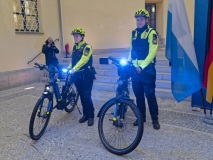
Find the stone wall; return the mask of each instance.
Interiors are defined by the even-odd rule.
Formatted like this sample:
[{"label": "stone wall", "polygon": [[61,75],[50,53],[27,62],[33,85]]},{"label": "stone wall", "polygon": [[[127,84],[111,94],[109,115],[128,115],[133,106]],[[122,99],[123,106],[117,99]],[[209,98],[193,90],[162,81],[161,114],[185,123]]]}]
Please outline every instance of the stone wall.
[{"label": "stone wall", "polygon": [[42,74],[43,73],[36,68],[27,68],[29,69],[16,70],[12,71],[2,72],[0,74],[0,91],[3,90],[12,88],[16,87],[33,83],[41,81],[40,80],[40,78]]}]

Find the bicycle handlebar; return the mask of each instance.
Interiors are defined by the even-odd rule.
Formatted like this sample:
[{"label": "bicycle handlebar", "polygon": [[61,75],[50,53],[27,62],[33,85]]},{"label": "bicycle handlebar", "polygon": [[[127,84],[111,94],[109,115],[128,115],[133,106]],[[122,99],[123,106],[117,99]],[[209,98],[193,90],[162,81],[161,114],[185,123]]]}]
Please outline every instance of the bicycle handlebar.
[{"label": "bicycle handlebar", "polygon": [[48,70],[45,65],[41,65],[37,63],[35,63],[33,64],[41,70],[46,69]]},{"label": "bicycle handlebar", "polygon": [[111,56],[107,59],[109,59],[113,61],[116,65],[117,66],[133,66],[133,63],[129,61],[126,61],[126,65],[122,65],[121,63],[123,62],[121,62],[117,59]]},{"label": "bicycle handlebar", "polygon": [[115,58],[111,56],[108,58],[117,64],[119,64],[119,61]]}]

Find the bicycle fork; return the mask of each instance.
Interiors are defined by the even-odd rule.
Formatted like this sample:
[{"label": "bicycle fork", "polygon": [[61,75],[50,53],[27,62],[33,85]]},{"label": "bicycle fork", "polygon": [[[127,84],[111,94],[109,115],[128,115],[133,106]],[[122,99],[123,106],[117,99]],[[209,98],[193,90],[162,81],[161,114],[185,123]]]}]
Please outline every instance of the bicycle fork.
[{"label": "bicycle fork", "polygon": [[[121,128],[123,127],[123,123],[125,112],[125,107],[120,104],[122,103],[116,103],[114,107],[113,119],[112,119],[114,127],[115,126]],[[119,115],[119,120],[118,118]]]},{"label": "bicycle fork", "polygon": [[50,113],[52,110],[51,111],[52,108],[53,100],[50,100],[47,107],[47,111],[46,111],[45,115],[41,115],[41,110],[43,106],[42,104],[44,103],[40,103],[38,111],[38,115],[37,113],[38,117],[48,118],[47,117]]},{"label": "bicycle fork", "polygon": [[117,116],[120,116],[120,119],[124,119],[125,115],[124,117],[126,111],[125,110],[126,107],[120,103],[116,103],[114,107],[113,121],[116,121],[117,120]]}]

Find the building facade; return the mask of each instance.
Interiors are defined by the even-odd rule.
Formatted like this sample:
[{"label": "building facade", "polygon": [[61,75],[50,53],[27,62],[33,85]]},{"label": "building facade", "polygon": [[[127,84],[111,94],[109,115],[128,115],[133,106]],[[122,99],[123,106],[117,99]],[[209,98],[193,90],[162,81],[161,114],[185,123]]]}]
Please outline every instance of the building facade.
[{"label": "building facade", "polygon": [[[130,48],[129,47],[131,32],[135,27],[134,13],[138,9],[146,7],[151,13],[151,18],[150,23],[157,31],[162,40],[162,43],[165,43],[167,20],[167,14],[168,0],[115,0],[88,0],[90,1],[82,0],[75,1],[73,0],[0,0],[0,18],[1,22],[0,29],[0,44],[1,48],[0,57],[0,78],[2,73],[32,68],[34,63],[27,64],[27,62],[40,53],[45,40],[49,37],[55,39],[59,38],[59,42],[56,42],[56,46],[63,52],[65,43],[74,44],[73,38],[70,34],[73,28],[78,27],[84,28],[86,32],[86,41],[93,46],[94,49]],[[194,32],[194,0],[185,0],[189,21],[192,33]],[[34,62],[44,63],[44,56],[42,53]]]}]

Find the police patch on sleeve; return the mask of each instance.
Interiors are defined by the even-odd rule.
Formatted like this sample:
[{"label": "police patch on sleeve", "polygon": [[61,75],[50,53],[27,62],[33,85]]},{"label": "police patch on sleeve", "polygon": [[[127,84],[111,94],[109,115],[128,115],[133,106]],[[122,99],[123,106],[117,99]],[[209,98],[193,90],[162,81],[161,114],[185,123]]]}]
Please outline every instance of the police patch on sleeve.
[{"label": "police patch on sleeve", "polygon": [[84,55],[87,56],[89,54],[90,50],[89,46],[88,48],[87,46],[84,51]]},{"label": "police patch on sleeve", "polygon": [[153,34],[153,38],[152,42],[153,44],[157,44],[157,34]]}]

